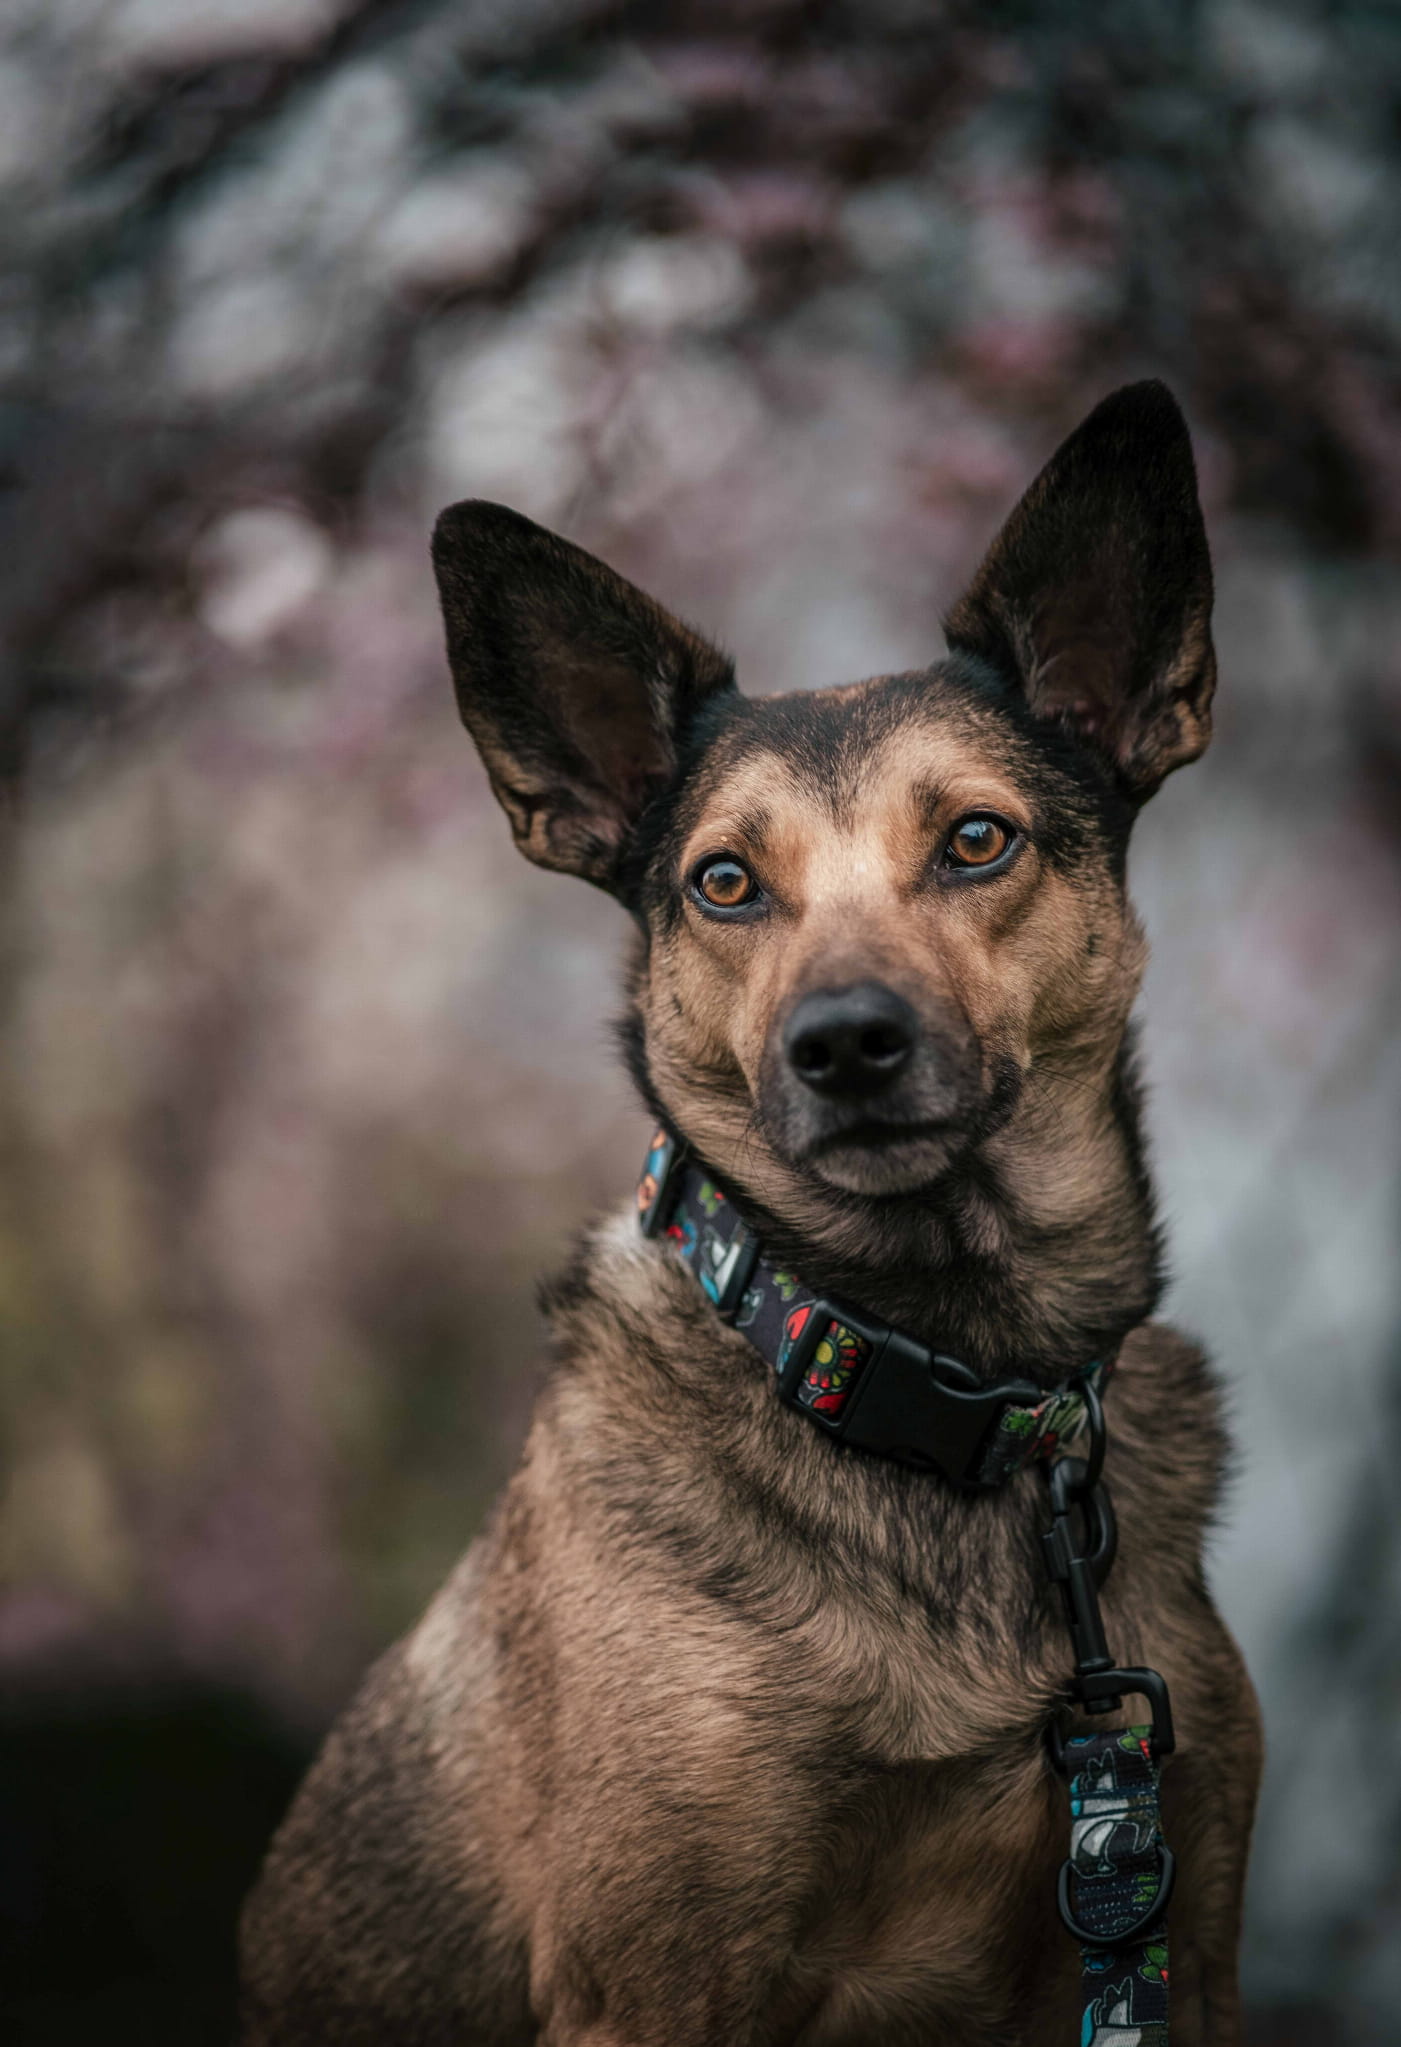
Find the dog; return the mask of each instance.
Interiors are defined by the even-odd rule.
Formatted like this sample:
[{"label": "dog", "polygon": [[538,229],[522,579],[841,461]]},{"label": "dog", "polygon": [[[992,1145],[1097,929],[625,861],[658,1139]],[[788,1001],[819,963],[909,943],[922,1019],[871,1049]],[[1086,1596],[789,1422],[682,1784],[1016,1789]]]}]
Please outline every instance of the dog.
[{"label": "dog", "polygon": [[[1054,1902],[1070,1821],[1045,1734],[1068,1699],[1072,1651],[1039,1548],[1050,1510],[1036,1470],[970,1488],[912,1455],[901,1398],[853,1441],[832,1431],[875,1330],[915,1395],[945,1359],[947,1411],[1002,1377],[1050,1390],[1093,1361],[1116,1361],[1104,1402],[1120,1557],[1103,1590],[1103,1624],[1121,1662],[1153,1664],[1171,1685],[1178,1745],[1162,1769],[1163,1830],[1178,1858],[1171,1922],[1173,2047],[1241,2040],[1235,1951],[1261,1744],[1250,1680],[1205,1587],[1202,1553],[1227,1450],[1212,1373],[1195,1347],[1151,1317],[1163,1283],[1129,1023],[1146,947],[1125,891],[1126,844],[1140,804],[1208,744],[1215,675],[1210,564],[1186,423],[1163,385],[1143,382],[1106,397],[1031,484],[945,623],[949,654],[926,670],[789,696],[744,698],[726,657],[603,564],[506,508],[468,501],[441,515],[433,550],[459,707],[523,854],[611,891],[636,922],[622,1039],[658,1134],[640,1198],[648,1221],[687,1160],[687,1213],[650,1235],[630,1209],[594,1228],[546,1296],[556,1359],[519,1467],[481,1535],[413,1632],[383,1658],[328,1740],[272,1846],[243,1918],[244,2047],[316,2042],[439,2047],[890,2047],[906,2042],[1039,2047],[1080,2038],[1079,1959]],[[798,1298],[825,1324],[789,1399],[754,1345],[765,1312],[782,1356],[804,1346]],[[1139,2040],[1122,1985],[1107,1985],[1084,2036]],[[717,1212],[736,1218],[727,1246],[703,1242]]]}]

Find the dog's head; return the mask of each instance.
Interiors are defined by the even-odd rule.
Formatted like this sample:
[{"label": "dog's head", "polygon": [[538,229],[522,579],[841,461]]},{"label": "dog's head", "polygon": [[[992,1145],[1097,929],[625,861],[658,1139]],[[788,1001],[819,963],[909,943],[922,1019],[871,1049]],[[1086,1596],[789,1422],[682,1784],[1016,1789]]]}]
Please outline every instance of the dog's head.
[{"label": "dog's head", "polygon": [[742,698],[727,659],[600,562],[507,509],[468,501],[442,514],[433,545],[458,700],[522,852],[541,865],[581,875],[618,895],[646,934],[634,978],[636,1066],[653,1101],[724,1176],[780,1211],[799,1185],[870,1198],[928,1189],[1012,1117],[1039,1076],[1078,1086],[1113,1067],[1141,969],[1142,944],[1122,887],[1126,837],[1139,803],[1208,743],[1213,676],[1210,567],[1186,427],[1167,390],[1150,382],[1111,395],[1059,450],[1015,509],[946,625],[950,654],[926,670],[790,697]]}]

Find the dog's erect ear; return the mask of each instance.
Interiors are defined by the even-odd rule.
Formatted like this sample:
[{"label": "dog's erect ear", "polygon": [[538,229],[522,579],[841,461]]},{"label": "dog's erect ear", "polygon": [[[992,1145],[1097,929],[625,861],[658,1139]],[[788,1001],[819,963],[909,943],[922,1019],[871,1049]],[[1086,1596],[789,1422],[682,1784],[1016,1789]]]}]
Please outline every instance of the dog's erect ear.
[{"label": "dog's erect ear", "polygon": [[442,512],[433,535],[433,558],[446,626],[447,648],[462,718],[475,739],[521,852],[543,867],[572,872],[608,888],[616,882],[629,833],[648,803],[671,779],[686,725],[704,698],[735,686],[730,662],[603,563],[503,506],[468,500]]},{"label": "dog's erect ear", "polygon": [[1053,456],[1007,520],[967,592],[945,622],[949,645],[979,655],[1020,685],[1035,713],[1070,726],[1109,759],[1127,790],[1140,801],[1153,793],[1167,773],[1199,756],[1210,738],[1215,659],[1210,634],[1212,577],[1188,431],[1177,404],[1162,383],[1146,382],[1122,388],[1103,401]]}]

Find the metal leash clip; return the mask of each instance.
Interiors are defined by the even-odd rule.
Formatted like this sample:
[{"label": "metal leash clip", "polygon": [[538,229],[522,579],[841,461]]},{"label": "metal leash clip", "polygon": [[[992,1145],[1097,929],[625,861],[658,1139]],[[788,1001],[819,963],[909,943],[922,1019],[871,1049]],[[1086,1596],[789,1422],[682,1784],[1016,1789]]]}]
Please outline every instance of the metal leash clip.
[{"label": "metal leash clip", "polygon": [[[1089,1458],[1062,1457],[1048,1471],[1053,1520],[1041,1539],[1048,1575],[1059,1586],[1076,1661],[1072,1684],[1075,1701],[1088,1713],[1101,1714],[1118,1708],[1125,1692],[1147,1697],[1152,1711],[1152,1746],[1158,1758],[1172,1752],[1175,1744],[1168,1688],[1160,1674],[1149,1669],[1117,1667],[1108,1649],[1098,1596],[1117,1555],[1117,1524],[1109,1493],[1101,1478],[1105,1444],[1103,1409],[1096,1391],[1088,1385],[1083,1388],[1091,1437]],[[1080,1509],[1084,1540],[1076,1540],[1073,1514]],[[1053,1729],[1053,1753],[1058,1767],[1063,1767],[1063,1756]]]},{"label": "metal leash clip", "polygon": [[[1073,1701],[1090,1715],[1104,1714],[1120,1707],[1125,1694],[1144,1696],[1151,1708],[1150,1744],[1155,1761],[1174,1751],[1175,1741],[1168,1688],[1161,1674],[1148,1668],[1118,1666],[1109,1652],[1098,1596],[1117,1555],[1117,1524],[1108,1490],[1102,1480],[1106,1435],[1102,1404],[1093,1385],[1082,1386],[1090,1438],[1088,1456],[1059,1458],[1048,1471],[1053,1523],[1040,1537],[1048,1574],[1059,1588],[1076,1661],[1071,1686]],[[1171,1896],[1176,1868],[1169,1848],[1159,1842],[1159,1880],[1152,1901],[1134,1924],[1107,1937],[1086,1928],[1076,1918],[1071,1905],[1072,1863],[1063,1864],[1058,1883],[1058,1906],[1067,1929],[1087,1948],[1119,1948],[1140,1937],[1162,1917]],[[1053,1721],[1047,1733],[1055,1768],[1065,1775],[1068,1760],[1060,1730]]]}]

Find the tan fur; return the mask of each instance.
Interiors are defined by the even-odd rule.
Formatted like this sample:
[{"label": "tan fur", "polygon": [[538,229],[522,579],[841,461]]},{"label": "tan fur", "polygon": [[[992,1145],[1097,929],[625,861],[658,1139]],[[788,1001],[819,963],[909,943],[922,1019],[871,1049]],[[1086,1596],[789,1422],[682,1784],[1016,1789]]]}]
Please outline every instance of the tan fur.
[{"label": "tan fur", "polygon": [[[332,1876],[346,1748],[392,1742],[424,1779],[394,1823],[417,1832],[419,1867],[477,1928],[468,1967],[503,2008],[532,2012],[516,2032],[474,2016],[454,2039],[635,2046],[771,2039],[827,2047],[918,2041],[1069,2043],[1076,2027],[1076,1954],[1053,1912],[1054,1878],[1068,1838],[1065,1791],[1046,1766],[1041,1733],[1066,1680],[1066,1637],[1036,1571],[1041,1485],[1028,1474],[1010,1502],[964,1502],[976,1568],[946,1626],[930,1625],[942,1597],[938,1527],[950,1508],[916,1475],[846,1459],[776,1404],[743,1339],[723,1329],[663,1248],[639,1240],[629,1211],[587,1247],[588,1294],[554,1309],[565,1373],[553,1386],[493,1527],[333,1740],[279,1841],[248,1923],[254,1997],[322,1944],[352,2005],[386,2010],[385,1952],[339,1931],[364,1909]],[[1137,925],[1109,887],[1078,893],[1033,865],[991,923],[957,915],[934,931],[909,882],[930,823],[915,792],[932,783],[948,792],[932,821],[987,803],[1015,817],[1021,792],[936,730],[880,756],[858,818],[807,844],[804,800],[761,761],[715,788],[686,839],[682,863],[717,845],[759,857],[734,822],[768,800],[762,870],[785,905],[786,930],[752,977],[744,933],[689,923],[654,954],[644,993],[662,1083],[717,1160],[729,1155],[775,1201],[799,1202],[793,1173],[756,1143],[739,1096],[714,1088],[717,1069],[754,1073],[773,1015],[814,966],[875,960],[928,1002],[967,1004],[981,1033],[1002,1032],[1028,1071],[1053,1054],[1075,1070],[995,1139],[1027,1209],[1090,1228],[1118,1163],[1102,1088],[1131,1003],[1143,948]],[[1109,1476],[1121,1509],[1122,1555],[1104,1598],[1115,1653],[1163,1669],[1181,1730],[1164,1795],[1182,1874],[1173,1922],[1174,2047],[1236,2040],[1233,1955],[1259,1740],[1248,1681],[1200,1586],[1199,1536],[1215,1490],[1218,1422],[1193,1354],[1166,1330],[1143,1328],[1128,1341],[1113,1390]],[[676,1554],[746,1589],[738,1607],[677,1582]],[[989,1633],[978,1618],[1006,1597],[1038,1617],[1030,1639]],[[1068,965],[1093,927],[1104,936],[1097,973],[1078,980]],[[800,1766],[827,1753],[834,1784],[812,1784]],[[1060,1162],[1052,1192],[1035,1169],[1051,1143]],[[250,2043],[304,2037],[253,2023]],[[756,2031],[741,2016],[757,2002],[768,2016]],[[362,1792],[400,1803],[391,1783]]]},{"label": "tan fur", "polygon": [[[1014,1368],[1046,1385],[1115,1350],[1106,1474],[1119,1515],[1120,1554],[1102,1596],[1107,1637],[1121,1664],[1157,1667],[1171,1686],[1179,1743],[1162,1776],[1166,1829],[1181,1872],[1170,1919],[1173,2047],[1240,2047],[1235,1955],[1261,1739],[1248,1677],[1204,1587],[1202,1552],[1226,1453],[1215,1388],[1199,1352],[1149,1317],[1160,1279],[1126,1035],[1145,946],[1121,879],[1131,810],[1210,730],[1210,573],[1185,427],[1168,393],[1149,384],[1107,399],[1034,483],[950,621],[951,662],[799,700],[746,704],[720,657],[599,563],[499,506],[451,507],[434,540],[458,698],[524,852],[614,889],[638,920],[627,1028],[637,1080],[793,1271],[992,1377]],[[1031,1470],[986,1495],[834,1443],[776,1398],[768,1368],[629,1209],[591,1234],[548,1300],[558,1357],[518,1471],[469,1557],[337,1725],[276,1840],[244,1918],[244,2047],[1069,2047],[1079,2034],[1078,1956],[1053,1904],[1070,1818],[1044,1735],[1067,1696],[1072,1651],[1040,1558],[1047,1489]],[[797,1004],[874,985],[917,1022],[885,1122],[866,1126],[801,1078],[784,1035]],[[983,811],[1015,830],[1008,862],[971,884],[947,865],[953,825]],[[693,886],[698,861],[738,857],[762,885],[751,917],[709,917]]]},{"label": "tan fur", "polygon": [[[363,2038],[439,2038],[393,2027],[383,1939],[337,1861],[355,1849],[356,1810],[340,1807],[349,1751],[377,1740],[409,1746],[422,1781],[410,1805],[392,1782],[369,1787],[418,1838],[419,1858],[475,1930],[468,1965],[509,2011],[528,1952],[535,2031],[473,2026],[441,2038],[647,2044],[784,2040],[820,2047],[937,2040],[1034,2047],[1075,2038],[1076,1956],[1051,1902],[1067,1835],[1065,1790],[1046,1765],[1041,1733],[1065,1679],[1065,1637],[1049,1605],[1026,1643],[988,1634],[978,1617],[1008,1585],[1035,1607],[1040,1485],[1028,1475],[1011,1517],[978,1502],[978,1577],[946,1628],[931,1620],[945,1593],[919,1540],[922,1479],[845,1460],[774,1404],[740,1337],[722,1330],[664,1250],[638,1242],[625,1215],[589,1251],[597,1294],[559,1316],[575,1368],[552,1388],[492,1529],[405,1644],[385,1661],[303,1791],[248,1916],[254,1999],[322,1948],[350,2004],[381,2015]],[[1121,1509],[1123,1553],[1105,1596],[1106,1624],[1121,1656],[1154,1660],[1173,1687],[1180,1746],[1165,1775],[1167,1823],[1182,1865],[1173,1935],[1174,2047],[1224,2047],[1236,2034],[1234,1949],[1257,1754],[1254,1704],[1237,1654],[1201,1593],[1195,1542],[1212,1484],[1208,1443],[1162,1440],[1157,1417],[1166,1398],[1210,1428],[1192,1351],[1166,1330],[1148,1328],[1127,1345],[1116,1386],[1109,1476]],[[677,1580],[676,1547],[735,1574],[743,1596],[718,1604]],[[701,1443],[677,1431],[671,1376],[713,1401],[718,1433]],[[253,2022],[249,2042],[314,2037]],[[654,1513],[664,1514],[669,1541],[642,1539]],[[822,1545],[812,1548],[813,1500],[821,1500]],[[479,1884],[492,1871],[489,1932]]]}]

